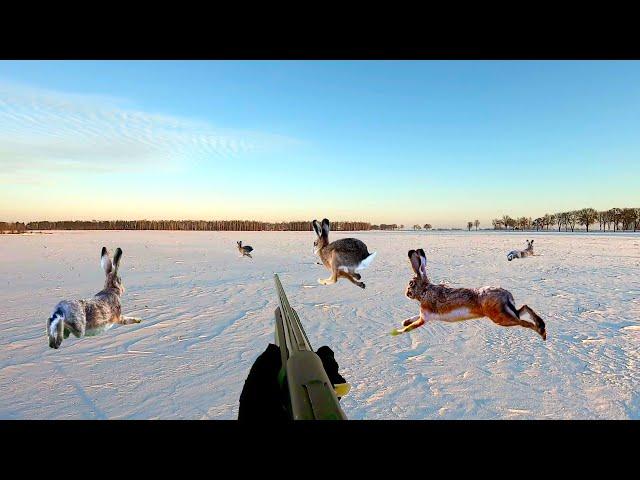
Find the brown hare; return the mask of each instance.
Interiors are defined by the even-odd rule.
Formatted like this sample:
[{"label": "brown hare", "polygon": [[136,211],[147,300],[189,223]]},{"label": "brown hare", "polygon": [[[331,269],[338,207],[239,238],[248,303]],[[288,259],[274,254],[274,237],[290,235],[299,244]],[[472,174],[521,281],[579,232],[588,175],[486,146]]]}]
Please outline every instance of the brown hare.
[{"label": "brown hare", "polygon": [[[458,288],[453,288],[443,285],[435,285],[429,282],[426,272],[426,256],[423,249],[409,250],[408,254],[415,277],[407,285],[406,296],[420,303],[420,314],[404,320],[402,329],[394,329],[391,334],[396,335],[410,331],[421,326],[427,322],[436,321],[454,322],[478,318],[487,317],[500,326],[520,326],[534,330],[546,341],[546,330],[544,321],[528,305],[523,305],[520,309],[516,309],[512,294],[507,290],[497,287],[484,287],[476,289]],[[522,312],[527,312],[533,322],[520,319]]]}]

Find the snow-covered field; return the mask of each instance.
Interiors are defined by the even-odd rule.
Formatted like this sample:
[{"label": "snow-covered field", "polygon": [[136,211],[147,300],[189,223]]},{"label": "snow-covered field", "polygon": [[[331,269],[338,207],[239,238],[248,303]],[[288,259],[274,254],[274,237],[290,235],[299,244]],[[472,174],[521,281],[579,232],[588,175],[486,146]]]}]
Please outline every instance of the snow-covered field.
[{"label": "snow-covered field", "polygon": [[[326,344],[334,350],[343,374],[354,386],[341,403],[349,419],[640,418],[640,234],[599,234],[459,232],[384,232],[332,233],[332,239],[356,235],[378,254],[370,269],[363,271],[364,291],[343,279],[333,286],[320,286],[316,281],[329,275],[312,254],[313,232],[82,232],[0,236],[0,418],[137,418],[236,419],[239,394],[252,362],[274,338],[273,312],[276,306],[273,273],[278,272],[294,309],[298,311],[314,349]],[[526,302],[547,322],[548,342],[526,328],[500,328],[487,319],[426,326],[396,338],[388,334],[403,319],[418,313],[418,304],[403,296],[407,282],[412,277],[406,251],[421,246],[427,251],[430,280],[460,286],[499,285],[513,292],[518,307]],[[44,323],[59,299],[91,296],[102,288],[104,276],[99,264],[101,246],[124,249],[120,272],[127,290],[122,298],[124,313],[143,318],[141,325],[115,326],[99,336],[65,340],[58,351],[48,348]],[[524,238],[534,238],[538,256],[507,262],[507,251],[524,247]],[[253,260],[237,257],[236,240],[255,247]]]}]

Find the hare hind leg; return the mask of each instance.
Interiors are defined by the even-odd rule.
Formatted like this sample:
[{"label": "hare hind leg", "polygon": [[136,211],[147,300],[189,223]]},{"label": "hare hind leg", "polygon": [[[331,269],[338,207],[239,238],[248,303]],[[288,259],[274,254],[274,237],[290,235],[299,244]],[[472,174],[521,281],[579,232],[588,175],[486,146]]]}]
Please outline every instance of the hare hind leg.
[{"label": "hare hind leg", "polygon": [[[353,283],[359,287],[364,289],[366,285],[362,282],[360,282],[354,278],[355,276],[347,272],[343,271],[338,271],[338,276],[346,278]],[[358,278],[360,278],[360,275],[358,275]]]},{"label": "hare hind leg", "polygon": [[546,341],[546,327],[545,323],[541,317],[529,307],[527,305],[523,305],[517,312],[518,318],[524,312],[528,313],[530,317],[534,322],[536,326],[536,330],[541,336]]},{"label": "hare hind leg", "polygon": [[531,329],[539,333],[537,327],[534,323],[521,319],[517,316],[517,312],[514,307],[513,312],[510,307],[505,305],[501,310],[493,310],[489,312],[486,312],[486,316],[492,320],[497,325],[506,327],[515,326],[519,326]]}]

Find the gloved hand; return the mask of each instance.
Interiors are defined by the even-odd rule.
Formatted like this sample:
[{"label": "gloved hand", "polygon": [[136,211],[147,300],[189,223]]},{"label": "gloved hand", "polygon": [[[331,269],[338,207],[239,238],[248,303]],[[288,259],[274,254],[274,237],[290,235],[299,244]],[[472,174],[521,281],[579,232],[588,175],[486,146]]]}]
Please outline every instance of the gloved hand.
[{"label": "gloved hand", "polygon": [[288,415],[283,400],[283,396],[277,378],[281,365],[280,349],[275,344],[269,344],[267,348],[255,361],[244,384],[239,401],[239,409],[238,420],[279,421],[288,421]]},{"label": "gloved hand", "polygon": [[320,358],[323,364],[323,366],[329,378],[333,385],[344,383],[347,381],[339,373],[339,366],[334,356],[334,352],[327,346],[322,346],[315,352]]},{"label": "gloved hand", "polygon": [[[281,367],[280,348],[273,344],[269,344],[267,348],[255,361],[244,384],[240,399],[238,420],[284,421],[289,419],[285,405],[284,395],[278,383],[277,377]],[[338,370],[339,366],[335,359],[333,351],[327,346],[322,346],[316,351],[331,382],[334,385],[347,383],[345,379],[340,375]]]}]

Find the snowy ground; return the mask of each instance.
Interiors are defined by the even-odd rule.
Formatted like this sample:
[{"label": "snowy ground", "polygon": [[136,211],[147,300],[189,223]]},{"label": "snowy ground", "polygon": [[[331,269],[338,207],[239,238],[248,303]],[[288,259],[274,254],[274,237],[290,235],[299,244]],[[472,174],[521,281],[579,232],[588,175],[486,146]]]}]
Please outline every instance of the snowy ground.
[{"label": "snowy ground", "polygon": [[[240,391],[252,362],[274,338],[275,295],[272,274],[278,271],[293,307],[297,309],[314,349],[327,344],[334,350],[344,376],[353,384],[352,393],[341,402],[349,419],[640,418],[640,234],[590,234],[461,232],[455,233],[395,232],[333,234],[332,239],[357,235],[379,254],[369,270],[363,271],[364,291],[344,280],[333,286],[318,286],[317,279],[329,276],[312,255],[313,233],[130,232],[111,231],[0,236],[0,418],[141,418],[236,419]],[[518,306],[526,302],[547,321],[547,343],[529,329],[499,327],[486,319],[428,326],[395,338],[388,334],[405,317],[417,314],[418,305],[403,296],[411,274],[406,251],[420,246],[426,250],[430,280],[460,286],[500,285],[512,291]],[[124,313],[144,318],[140,325],[117,326],[98,336],[65,340],[58,351],[48,348],[44,325],[58,299],[90,296],[102,288],[104,275],[98,263],[101,246],[124,249],[121,274],[127,290],[123,298]],[[505,253],[533,237],[540,256],[507,262]],[[237,258],[236,239],[254,247],[254,260]]]}]

